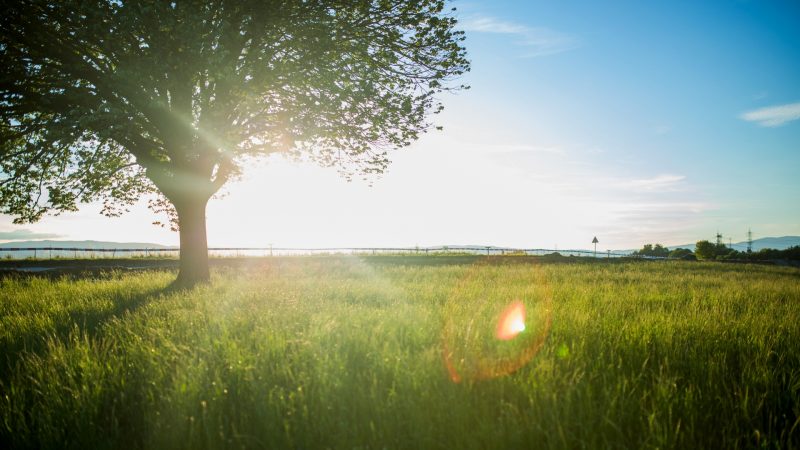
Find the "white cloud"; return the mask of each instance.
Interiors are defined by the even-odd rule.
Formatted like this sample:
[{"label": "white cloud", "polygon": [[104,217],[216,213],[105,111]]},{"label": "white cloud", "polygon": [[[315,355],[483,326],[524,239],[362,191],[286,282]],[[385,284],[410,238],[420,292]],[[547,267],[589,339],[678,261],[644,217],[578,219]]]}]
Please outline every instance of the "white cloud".
[{"label": "white cloud", "polygon": [[743,120],[755,122],[762,126],[769,127],[776,127],[784,124],[788,122],[800,119],[800,102],[789,104],[762,108],[744,113],[740,116]]},{"label": "white cloud", "polygon": [[[593,236],[597,236],[603,248],[619,249],[638,248],[646,242],[659,242],[666,245],[682,244],[696,240],[699,229],[716,206],[708,200],[707,195],[685,175],[673,173],[651,173],[638,176],[621,173],[617,167],[606,165],[594,158],[582,159],[582,152],[566,147],[565,153],[554,159],[543,153],[514,152],[513,157],[500,158],[501,152],[486,156],[503,167],[502,180],[510,189],[517,204],[525,204],[519,219],[537,232],[528,239],[550,249],[554,245],[546,240],[577,248],[587,248]],[[521,234],[518,241],[525,242],[526,235]],[[506,206],[506,210],[511,211],[514,206]]]},{"label": "white cloud", "polygon": [[686,177],[681,175],[666,174],[662,174],[650,178],[627,180],[619,183],[618,186],[624,188],[634,189],[657,192],[674,191],[680,188],[680,184],[684,181]]},{"label": "white cloud", "polygon": [[540,153],[563,154],[564,150],[560,147],[554,146],[543,146],[523,144],[497,144],[493,145],[489,145],[480,147],[486,152],[493,153],[507,154],[512,153],[516,154],[521,153]]},{"label": "white cloud", "polygon": [[578,48],[578,42],[576,38],[570,35],[542,27],[532,27],[512,22],[504,21],[489,17],[474,17],[462,21],[461,25],[464,30],[470,32],[501,34],[517,37],[516,44],[526,48],[525,53],[521,56],[532,57],[550,55]]}]

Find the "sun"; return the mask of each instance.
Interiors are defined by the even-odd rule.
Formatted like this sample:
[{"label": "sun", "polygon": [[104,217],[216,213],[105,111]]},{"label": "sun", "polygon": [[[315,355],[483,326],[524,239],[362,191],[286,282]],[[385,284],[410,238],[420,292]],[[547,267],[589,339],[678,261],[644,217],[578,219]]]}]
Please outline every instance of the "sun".
[{"label": "sun", "polygon": [[497,339],[504,340],[511,340],[525,330],[525,308],[523,303],[519,301],[515,301],[504,310],[500,316],[497,326],[496,335]]}]

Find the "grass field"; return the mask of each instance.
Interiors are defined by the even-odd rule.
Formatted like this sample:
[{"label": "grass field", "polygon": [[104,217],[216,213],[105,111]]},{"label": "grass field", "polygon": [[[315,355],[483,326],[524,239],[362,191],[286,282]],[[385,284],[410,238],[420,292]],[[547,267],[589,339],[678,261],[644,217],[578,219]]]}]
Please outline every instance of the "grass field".
[{"label": "grass field", "polygon": [[[7,278],[0,281],[0,448],[337,448],[360,449],[401,448],[800,448],[800,269],[707,263],[590,261],[537,263],[535,258],[429,257],[300,257],[255,259],[241,266],[214,268],[212,284],[189,291],[168,291],[175,272],[111,273],[92,279]],[[524,302],[529,313],[525,331],[512,341],[498,341],[491,336],[498,312],[515,299]]]}]

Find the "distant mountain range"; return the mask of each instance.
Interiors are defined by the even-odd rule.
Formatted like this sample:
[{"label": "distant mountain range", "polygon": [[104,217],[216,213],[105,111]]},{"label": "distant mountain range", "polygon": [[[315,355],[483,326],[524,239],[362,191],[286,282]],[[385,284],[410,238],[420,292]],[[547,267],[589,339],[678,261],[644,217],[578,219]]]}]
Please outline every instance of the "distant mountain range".
[{"label": "distant mountain range", "polygon": [[15,241],[4,243],[0,243],[0,248],[46,248],[50,247],[59,248],[76,248],[99,249],[109,249],[120,248],[141,249],[178,248],[175,246],[167,246],[159,244],[149,243],[127,242],[114,242],[87,240],[83,241],[42,240],[29,240],[27,241]]}]

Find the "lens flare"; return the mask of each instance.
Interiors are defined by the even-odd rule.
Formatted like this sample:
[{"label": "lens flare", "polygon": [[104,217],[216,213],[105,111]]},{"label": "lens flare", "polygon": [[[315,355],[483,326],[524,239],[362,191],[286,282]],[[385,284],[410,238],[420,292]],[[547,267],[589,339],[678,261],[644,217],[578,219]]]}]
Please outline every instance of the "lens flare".
[{"label": "lens flare", "polygon": [[501,315],[497,325],[496,334],[497,339],[504,340],[510,340],[517,336],[520,333],[525,330],[525,308],[523,303],[519,301],[515,301],[505,309]]},{"label": "lens flare", "polygon": [[545,271],[536,260],[488,258],[465,269],[454,285],[443,309],[442,355],[445,368],[450,379],[455,383],[480,381],[508,375],[527,365],[544,345],[552,324],[552,290]]}]

